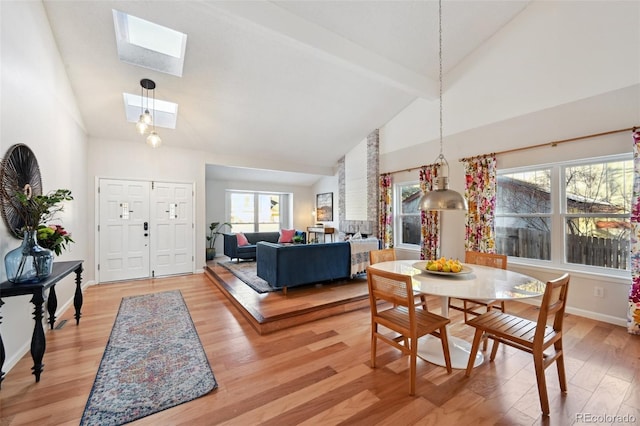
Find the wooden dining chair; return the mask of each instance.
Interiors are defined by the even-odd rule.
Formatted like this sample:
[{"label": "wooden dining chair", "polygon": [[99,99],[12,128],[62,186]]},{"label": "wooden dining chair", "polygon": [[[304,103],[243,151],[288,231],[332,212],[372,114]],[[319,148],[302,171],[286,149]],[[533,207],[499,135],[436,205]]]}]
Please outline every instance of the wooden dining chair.
[{"label": "wooden dining chair", "polygon": [[[375,250],[369,252],[369,258],[370,264],[373,264],[388,261],[396,261],[396,253],[394,248],[388,248],[386,249]],[[428,310],[426,296],[423,294],[414,292],[415,298],[420,299],[415,303],[421,306],[424,310]]]},{"label": "wooden dining chair", "polygon": [[[564,364],[564,355],[562,346],[563,322],[570,275],[566,273],[557,279],[547,282],[537,321],[530,320],[496,311],[487,312],[470,320],[468,324],[476,328],[470,356],[465,375],[469,377],[473,368],[473,364],[483,335],[494,341],[489,361],[495,360],[499,342],[533,354],[540,402],[543,415],[549,415],[549,406],[545,374],[545,369],[555,361],[558,373],[561,392],[566,393],[567,389]],[[553,354],[545,354],[545,350],[553,346]],[[548,326],[549,318],[553,318],[552,324]]]},{"label": "wooden dining chair", "polygon": [[[464,320],[467,324],[470,315],[474,317],[484,313],[477,310],[484,307],[485,312],[495,309],[505,312],[505,301],[489,300],[459,299],[450,298],[448,308],[464,312]],[[471,251],[465,252],[465,263],[494,267],[494,268],[507,269],[507,256],[499,254],[486,253]],[[463,305],[460,305],[460,300]]]},{"label": "wooden dining chair", "polygon": [[[450,323],[449,319],[432,313],[428,311],[415,308],[411,276],[368,268],[367,275],[371,314],[371,367],[376,368],[376,355],[378,338],[410,356],[410,395],[414,395],[416,386],[416,369],[418,338],[430,334],[441,339],[447,372],[452,373],[451,361],[446,330],[446,325]],[[391,337],[379,331],[379,325],[398,333],[397,337]],[[379,301],[391,302],[392,308],[385,304],[378,305]]]}]

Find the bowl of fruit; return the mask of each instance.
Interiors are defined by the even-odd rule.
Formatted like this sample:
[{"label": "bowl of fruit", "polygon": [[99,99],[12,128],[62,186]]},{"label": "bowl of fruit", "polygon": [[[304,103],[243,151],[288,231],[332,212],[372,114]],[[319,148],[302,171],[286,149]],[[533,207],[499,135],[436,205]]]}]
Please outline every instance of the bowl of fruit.
[{"label": "bowl of fruit", "polygon": [[441,257],[440,259],[416,262],[411,266],[426,273],[442,275],[451,275],[466,274],[472,272],[471,268],[461,263],[459,260],[450,258]]}]

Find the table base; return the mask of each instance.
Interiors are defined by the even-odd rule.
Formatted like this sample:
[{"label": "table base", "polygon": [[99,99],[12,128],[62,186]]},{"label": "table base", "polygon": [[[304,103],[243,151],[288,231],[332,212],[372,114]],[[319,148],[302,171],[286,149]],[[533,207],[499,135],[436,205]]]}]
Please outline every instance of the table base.
[{"label": "table base", "polygon": [[[442,349],[442,344],[440,339],[430,335],[426,335],[418,340],[418,356],[427,361],[440,366],[446,366]],[[468,363],[471,350],[471,344],[465,340],[448,335],[448,339],[452,368],[457,369],[466,369]],[[474,367],[479,366],[484,360],[484,356],[479,350],[475,358]]]}]

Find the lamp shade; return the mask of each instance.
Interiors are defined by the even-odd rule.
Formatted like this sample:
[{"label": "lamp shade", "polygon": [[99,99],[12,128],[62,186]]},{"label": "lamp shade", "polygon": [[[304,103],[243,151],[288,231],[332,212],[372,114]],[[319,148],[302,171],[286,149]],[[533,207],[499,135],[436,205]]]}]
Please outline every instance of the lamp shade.
[{"label": "lamp shade", "polygon": [[461,194],[455,191],[448,189],[448,179],[445,177],[438,177],[436,180],[436,189],[425,193],[422,196],[419,203],[420,210],[427,211],[460,210],[467,210],[468,208],[467,202]]},{"label": "lamp shade", "polygon": [[152,131],[147,138],[146,141],[147,144],[154,148],[159,147],[162,141],[159,135],[154,131]]}]

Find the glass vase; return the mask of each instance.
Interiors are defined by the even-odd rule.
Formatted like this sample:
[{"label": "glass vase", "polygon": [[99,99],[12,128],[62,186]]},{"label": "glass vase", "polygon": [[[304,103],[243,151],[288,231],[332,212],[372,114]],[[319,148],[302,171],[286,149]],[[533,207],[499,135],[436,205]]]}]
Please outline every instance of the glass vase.
[{"label": "glass vase", "polygon": [[36,231],[26,230],[23,235],[23,240],[21,246],[7,253],[4,260],[7,277],[8,281],[15,283],[37,283],[47,278],[51,274],[53,265],[53,254],[51,250],[41,247],[37,243]]}]

